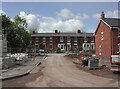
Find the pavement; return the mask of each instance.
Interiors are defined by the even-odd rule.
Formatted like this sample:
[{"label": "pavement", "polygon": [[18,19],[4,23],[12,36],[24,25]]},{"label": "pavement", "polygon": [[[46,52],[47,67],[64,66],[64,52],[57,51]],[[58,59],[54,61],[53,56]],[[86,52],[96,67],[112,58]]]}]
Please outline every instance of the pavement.
[{"label": "pavement", "polygon": [[20,77],[30,74],[33,69],[41,64],[46,57],[47,56],[38,56],[33,59],[31,58],[32,59],[28,59],[30,60],[24,63],[19,64],[21,65],[17,65],[13,67],[6,70],[1,70],[2,72],[2,78],[1,76],[0,80],[6,80]]}]

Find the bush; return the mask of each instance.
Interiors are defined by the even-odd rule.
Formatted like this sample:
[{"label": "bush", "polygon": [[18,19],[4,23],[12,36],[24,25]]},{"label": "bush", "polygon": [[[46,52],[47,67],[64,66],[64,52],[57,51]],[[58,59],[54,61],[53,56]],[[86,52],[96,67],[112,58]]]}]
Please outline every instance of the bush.
[{"label": "bush", "polygon": [[92,53],[95,54],[95,50],[93,48]]},{"label": "bush", "polygon": [[61,53],[61,50],[58,46],[54,51],[57,53]]}]

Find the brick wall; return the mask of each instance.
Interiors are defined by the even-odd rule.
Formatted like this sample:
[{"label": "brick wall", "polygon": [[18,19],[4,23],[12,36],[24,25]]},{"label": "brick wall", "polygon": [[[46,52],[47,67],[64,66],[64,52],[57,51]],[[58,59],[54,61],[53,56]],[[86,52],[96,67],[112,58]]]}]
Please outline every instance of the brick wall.
[{"label": "brick wall", "polygon": [[120,43],[120,38],[118,38],[118,29],[113,29],[112,32],[112,55],[117,55],[118,49],[118,43]]},{"label": "brick wall", "polygon": [[[46,43],[46,49],[52,51],[53,50],[57,48],[59,43],[65,43],[63,44],[71,43],[71,48],[75,49],[74,48],[74,44],[77,44],[79,48],[80,47],[80,45],[81,47],[84,42],[84,37],[78,37],[77,40],[78,38],[77,42],[74,42],[74,37],[71,37],[71,41],[69,42],[67,42],[67,37],[63,37],[64,39],[64,41],[62,42],[60,42],[60,37],[53,37],[53,41],[51,42],[49,41],[50,37],[46,37],[46,42],[44,42],[42,41],[42,37],[39,37],[39,43],[38,41],[39,45],[41,43]],[[36,42],[36,41],[35,37],[32,37],[32,42],[34,46]],[[88,40],[87,43],[91,43],[91,37],[88,37],[87,40]],[[53,44],[53,49],[51,50],[50,49],[50,44]]]},{"label": "brick wall", "polygon": [[[109,56],[110,58],[111,54],[111,29],[101,21],[98,27],[97,31],[95,35],[95,46],[96,56],[104,56],[102,57]],[[101,55],[99,55],[99,45],[101,45]],[[101,32],[103,32],[103,40],[101,40]]]}]

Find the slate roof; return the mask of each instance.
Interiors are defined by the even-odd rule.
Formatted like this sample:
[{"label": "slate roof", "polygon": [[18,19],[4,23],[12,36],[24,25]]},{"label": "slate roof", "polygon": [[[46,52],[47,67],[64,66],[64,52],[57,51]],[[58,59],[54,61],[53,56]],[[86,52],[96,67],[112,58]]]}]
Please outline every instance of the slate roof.
[{"label": "slate roof", "polygon": [[30,35],[33,37],[49,37],[53,36],[51,37],[58,36],[69,37],[67,36],[73,37],[77,36],[78,37],[84,37],[86,35],[88,37],[93,37],[94,35],[94,33],[85,33],[87,34],[83,33],[38,33]]},{"label": "slate roof", "polygon": [[120,18],[102,18],[102,20],[103,20],[109,25],[112,27],[120,27]]}]

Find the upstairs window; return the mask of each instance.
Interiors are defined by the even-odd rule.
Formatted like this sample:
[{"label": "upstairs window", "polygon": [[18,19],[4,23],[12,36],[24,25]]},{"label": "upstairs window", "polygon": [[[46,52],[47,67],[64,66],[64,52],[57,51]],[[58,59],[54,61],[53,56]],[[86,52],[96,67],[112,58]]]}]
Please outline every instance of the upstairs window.
[{"label": "upstairs window", "polygon": [[101,40],[103,40],[103,32],[101,32]]},{"label": "upstairs window", "polygon": [[49,40],[51,43],[53,40],[53,38],[51,36]]},{"label": "upstairs window", "polygon": [[87,37],[84,37],[84,42],[87,42]]},{"label": "upstairs window", "polygon": [[63,42],[64,40],[64,38],[62,37],[60,37],[60,42]]},{"label": "upstairs window", "polygon": [[36,42],[39,42],[39,38],[37,36],[36,38]]},{"label": "upstairs window", "polygon": [[91,37],[91,42],[94,42],[94,37]]},{"label": "upstairs window", "polygon": [[71,38],[70,40],[70,37],[67,37],[67,42],[70,42]]},{"label": "upstairs window", "polygon": [[74,37],[74,42],[77,42],[77,37]]},{"label": "upstairs window", "polygon": [[120,26],[118,29],[118,37],[120,37]]},{"label": "upstairs window", "polygon": [[42,40],[44,42],[46,42],[46,38],[44,36]]}]

